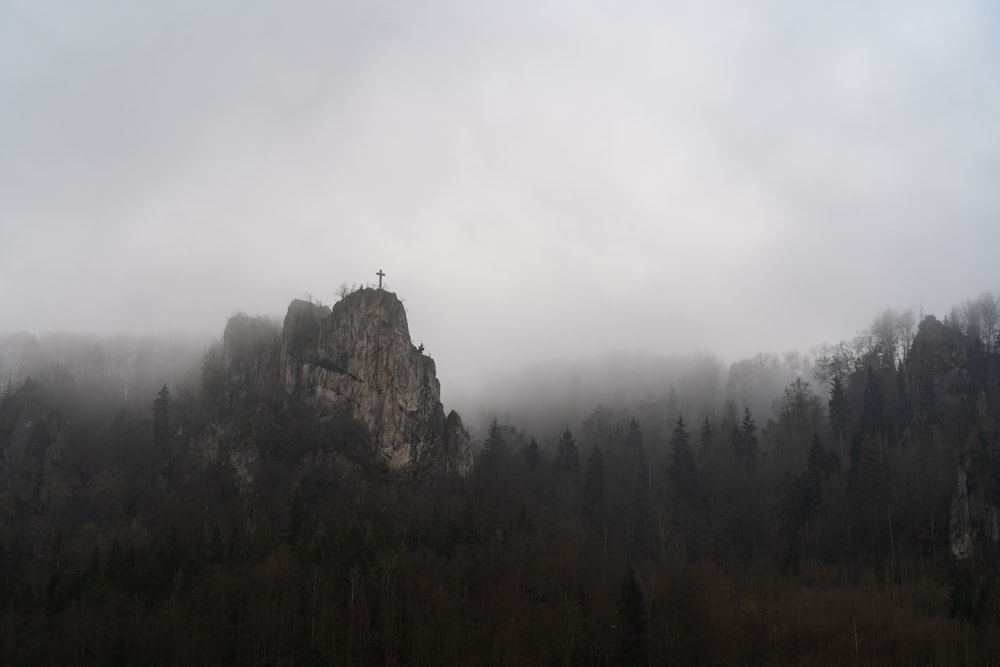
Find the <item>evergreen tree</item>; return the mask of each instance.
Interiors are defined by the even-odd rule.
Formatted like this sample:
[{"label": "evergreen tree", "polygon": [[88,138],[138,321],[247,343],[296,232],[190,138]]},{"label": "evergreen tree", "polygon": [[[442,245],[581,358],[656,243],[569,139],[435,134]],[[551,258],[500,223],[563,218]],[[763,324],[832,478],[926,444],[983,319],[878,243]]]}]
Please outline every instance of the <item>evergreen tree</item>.
[{"label": "evergreen tree", "polygon": [[170,439],[170,410],[171,404],[170,395],[170,391],[167,385],[163,385],[152,405],[153,419],[153,429],[154,447],[159,455],[165,454],[168,448]]},{"label": "evergreen tree", "polygon": [[495,417],[489,425],[482,452],[475,462],[474,476],[479,491],[491,494],[496,494],[506,490],[505,486],[506,468],[507,459],[506,455],[507,441],[502,428]]},{"label": "evergreen tree", "polygon": [[818,434],[814,434],[808,457],[808,471],[819,479],[820,475],[825,481],[835,472],[840,470],[841,461],[835,453],[826,449],[822,445]]},{"label": "evergreen tree", "polygon": [[568,427],[561,436],[553,463],[556,479],[556,492],[562,511],[569,513],[578,512],[580,507],[579,490],[579,455],[575,440]]},{"label": "evergreen tree", "polygon": [[700,439],[701,455],[705,455],[711,449],[714,438],[714,430],[708,417],[706,415],[701,427]]},{"label": "evergreen tree", "polygon": [[809,469],[792,478],[786,478],[779,491],[777,512],[778,526],[778,536],[783,542],[785,551],[781,567],[786,568],[795,564],[801,555],[803,530],[811,526],[819,510],[820,500],[820,478]]},{"label": "evergreen tree", "polygon": [[646,632],[647,616],[642,592],[631,565],[629,565],[624,576],[617,604],[617,610],[621,625],[620,656],[619,664],[625,666],[636,666],[648,664],[646,648]]},{"label": "evergreen tree", "polygon": [[733,439],[734,450],[738,457],[742,458],[752,466],[750,467],[755,467],[758,451],[758,440],[756,434],[756,425],[749,407],[745,407],[743,420],[740,426],[734,430]]},{"label": "evergreen tree", "polygon": [[643,551],[648,544],[650,535],[651,516],[651,497],[650,468],[644,451],[640,449],[637,468],[637,475],[632,496],[631,538],[631,545],[638,552]]},{"label": "evergreen tree", "polygon": [[624,443],[627,449],[641,449],[643,444],[643,434],[637,421],[633,418],[629,422],[625,436]]},{"label": "evergreen tree", "polygon": [[554,466],[557,473],[561,476],[576,479],[579,474],[579,455],[575,440],[570,430],[567,428],[561,437],[559,442],[556,456],[554,460]]},{"label": "evergreen tree", "polygon": [[488,434],[484,444],[483,452],[485,457],[498,456],[502,454],[505,443],[501,428],[495,416],[488,427]]},{"label": "evergreen tree", "polygon": [[534,471],[538,469],[540,462],[541,455],[539,446],[534,438],[531,438],[530,442],[524,446],[522,452],[525,463],[529,471]]},{"label": "evergreen tree", "polygon": [[671,449],[668,465],[668,473],[670,480],[670,510],[672,515],[671,522],[682,538],[682,549],[690,556],[700,553],[702,547],[706,521],[697,464],[682,415],[679,416],[670,441]]},{"label": "evergreen tree", "polygon": [[873,368],[869,366],[866,373],[866,381],[864,395],[864,411],[862,417],[862,433],[880,439],[883,432],[884,414],[884,404],[881,384],[878,376]]},{"label": "evergreen tree", "polygon": [[777,512],[778,526],[778,534],[784,544],[783,568],[796,564],[802,553],[804,532],[813,527],[821,507],[822,479],[828,479],[831,473],[840,468],[837,456],[822,447],[818,434],[814,434],[812,444],[809,451],[807,468],[793,478],[787,478],[779,489]]},{"label": "evergreen tree", "polygon": [[585,474],[583,493],[584,513],[587,518],[592,519],[596,518],[599,508],[603,501],[605,481],[605,468],[603,456],[600,448],[595,445],[591,450],[588,459]]},{"label": "evergreen tree", "polygon": [[848,433],[849,411],[849,401],[840,375],[834,375],[830,391],[830,398],[828,403],[830,423],[833,437],[839,444],[841,460],[844,456],[843,444]]},{"label": "evergreen tree", "polygon": [[669,473],[674,493],[680,498],[691,500],[695,490],[696,463],[688,434],[682,416],[679,416],[670,441],[671,448],[669,468]]},{"label": "evergreen tree", "polygon": [[[853,513],[862,529],[868,533],[868,553],[874,556],[873,562],[879,562],[886,553],[894,554],[895,548],[893,543],[892,522],[893,471],[877,438],[865,436],[858,441],[854,455],[856,460],[852,473],[849,490]],[[883,520],[888,537],[888,543],[882,540],[886,536],[882,530]]]}]

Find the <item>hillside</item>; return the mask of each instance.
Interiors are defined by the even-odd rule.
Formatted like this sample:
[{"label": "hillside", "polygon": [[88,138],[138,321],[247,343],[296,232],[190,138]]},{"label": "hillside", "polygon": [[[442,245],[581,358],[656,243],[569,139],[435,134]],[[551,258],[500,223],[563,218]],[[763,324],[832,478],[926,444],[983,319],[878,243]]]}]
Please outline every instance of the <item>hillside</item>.
[{"label": "hillside", "polygon": [[231,317],[221,341],[202,358],[197,386],[162,385],[138,408],[117,393],[94,393],[93,376],[61,370],[11,383],[0,404],[0,590],[7,633],[0,647],[7,663],[472,664],[645,664],[882,663],[991,664],[1000,596],[1000,351],[993,337],[954,316],[907,327],[907,318],[883,316],[852,345],[827,346],[807,361],[760,356],[733,364],[722,395],[693,374],[665,378],[668,390],[634,394],[616,405],[591,405],[552,436],[493,418],[474,447],[457,414],[444,414],[434,362],[410,341],[404,306],[391,291],[364,289],[348,294],[331,308],[295,299],[282,322],[243,315]]}]

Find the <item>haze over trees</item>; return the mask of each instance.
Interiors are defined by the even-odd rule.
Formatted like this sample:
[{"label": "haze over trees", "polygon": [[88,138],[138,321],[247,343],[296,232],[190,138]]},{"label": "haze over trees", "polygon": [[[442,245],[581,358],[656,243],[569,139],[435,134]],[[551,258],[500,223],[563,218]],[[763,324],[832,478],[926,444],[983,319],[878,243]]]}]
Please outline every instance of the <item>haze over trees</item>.
[{"label": "haze over trees", "polygon": [[1000,328],[995,297],[987,294],[956,307],[942,320],[886,309],[854,340],[819,346],[808,354],[761,354],[728,366],[705,356],[657,364],[629,391],[627,378],[580,374],[563,395],[539,401],[528,378],[524,402],[480,421],[473,470],[466,476],[387,469],[366,456],[366,430],[344,415],[321,419],[261,374],[282,346],[276,323],[237,315],[230,322],[229,348],[192,349],[166,341],[16,336],[1,339],[4,388],[0,408],[0,587],[3,661],[12,664],[129,664],[133,663],[326,664],[992,664],[1000,637],[1000,537],[995,528],[1000,506]]}]

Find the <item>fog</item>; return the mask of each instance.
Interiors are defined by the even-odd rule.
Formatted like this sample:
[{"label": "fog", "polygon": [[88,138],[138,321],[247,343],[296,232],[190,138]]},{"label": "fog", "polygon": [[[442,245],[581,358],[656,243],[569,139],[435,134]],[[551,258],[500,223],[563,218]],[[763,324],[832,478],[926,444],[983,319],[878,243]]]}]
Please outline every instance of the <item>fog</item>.
[{"label": "fog", "polygon": [[781,352],[850,337],[885,306],[942,314],[953,304],[997,287],[995,265],[999,227],[1000,103],[997,9],[988,2],[851,2],[807,8],[800,3],[633,3],[627,9],[594,2],[508,2],[479,7],[460,2],[121,3],[9,0],[0,5],[0,331],[72,331],[217,337],[233,311],[281,315],[290,299],[307,295],[330,304],[340,283],[375,283],[378,269],[407,306],[411,334],[436,360],[445,402],[467,403],[513,368],[635,355],[654,357],[710,353],[730,362],[763,350]]}]

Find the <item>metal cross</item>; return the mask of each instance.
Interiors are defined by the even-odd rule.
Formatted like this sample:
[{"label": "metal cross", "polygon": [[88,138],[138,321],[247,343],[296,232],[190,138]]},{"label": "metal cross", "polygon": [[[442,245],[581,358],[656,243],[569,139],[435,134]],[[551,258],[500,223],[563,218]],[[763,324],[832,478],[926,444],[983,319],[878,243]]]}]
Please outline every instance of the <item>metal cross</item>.
[{"label": "metal cross", "polygon": [[379,277],[379,289],[382,289],[382,279],[386,274],[380,269],[376,275]]}]

